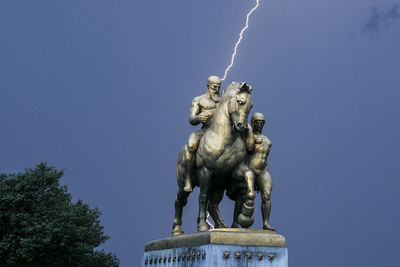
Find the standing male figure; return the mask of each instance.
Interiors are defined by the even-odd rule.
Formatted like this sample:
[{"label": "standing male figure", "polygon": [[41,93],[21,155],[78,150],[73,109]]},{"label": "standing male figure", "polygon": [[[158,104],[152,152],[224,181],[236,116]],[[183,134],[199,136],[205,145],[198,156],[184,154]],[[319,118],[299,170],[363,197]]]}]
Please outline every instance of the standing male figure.
[{"label": "standing male figure", "polygon": [[272,143],[267,137],[262,134],[262,130],[265,123],[265,119],[262,113],[254,113],[251,119],[251,124],[253,129],[254,143],[254,147],[253,151],[248,151],[247,163],[248,167],[255,176],[255,182],[259,189],[261,194],[262,200],[261,210],[262,210],[263,225],[263,229],[268,230],[275,230],[269,224],[269,220],[271,208],[271,203],[270,196],[272,188],[272,180],[268,170],[267,158],[269,154]]},{"label": "standing male figure", "polygon": [[195,159],[195,154],[198,148],[199,142],[205,131],[209,128],[211,124],[211,120],[215,113],[218,103],[219,105],[220,97],[221,79],[216,76],[209,76],[207,83],[207,92],[204,94],[193,99],[190,111],[190,124],[194,125],[203,124],[201,129],[197,131],[192,133],[189,138],[187,144],[184,157],[185,157],[185,174],[186,172],[184,191],[187,192],[191,192],[193,188],[191,181],[194,167]]}]

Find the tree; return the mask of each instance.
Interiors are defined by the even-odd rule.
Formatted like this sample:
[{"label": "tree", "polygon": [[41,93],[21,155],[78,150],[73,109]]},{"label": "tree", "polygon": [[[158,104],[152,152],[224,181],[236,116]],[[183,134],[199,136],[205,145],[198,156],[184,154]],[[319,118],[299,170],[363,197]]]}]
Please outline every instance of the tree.
[{"label": "tree", "polygon": [[102,213],[96,208],[92,209],[80,200],[73,204],[71,195],[65,186],[60,186],[59,179],[63,176],[63,171],[59,171],[52,167],[48,167],[46,163],[40,163],[33,169],[26,169],[24,173],[6,175],[0,173],[0,266],[94,266],[98,267],[105,266],[119,266],[119,259],[114,255],[103,250],[94,249],[110,238],[103,233],[103,228],[100,224],[99,218]]}]

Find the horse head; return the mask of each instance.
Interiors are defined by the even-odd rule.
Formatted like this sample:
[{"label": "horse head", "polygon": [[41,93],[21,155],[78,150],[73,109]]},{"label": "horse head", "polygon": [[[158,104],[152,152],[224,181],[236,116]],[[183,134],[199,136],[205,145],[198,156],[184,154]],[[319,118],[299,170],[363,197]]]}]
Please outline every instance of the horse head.
[{"label": "horse head", "polygon": [[[248,115],[253,105],[251,95],[252,87],[245,82],[236,83],[234,82],[227,88],[227,97],[229,94],[228,112],[234,128],[237,131],[242,132],[246,130],[248,125]],[[225,92],[224,95],[225,98]]]}]

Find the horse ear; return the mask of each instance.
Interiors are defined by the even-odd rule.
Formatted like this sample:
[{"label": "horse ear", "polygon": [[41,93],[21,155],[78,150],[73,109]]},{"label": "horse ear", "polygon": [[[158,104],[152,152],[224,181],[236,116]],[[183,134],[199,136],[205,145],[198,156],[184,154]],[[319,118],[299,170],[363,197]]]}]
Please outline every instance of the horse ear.
[{"label": "horse ear", "polygon": [[240,87],[240,89],[239,87],[240,92],[245,92],[249,94],[251,94],[252,90],[252,87],[251,86],[246,83],[248,82],[243,82]]},{"label": "horse ear", "polygon": [[244,91],[247,86],[247,82],[242,82],[240,88],[241,91]]},{"label": "horse ear", "polygon": [[248,94],[251,94],[252,92],[252,87],[253,86],[249,85],[248,86],[249,89]]}]

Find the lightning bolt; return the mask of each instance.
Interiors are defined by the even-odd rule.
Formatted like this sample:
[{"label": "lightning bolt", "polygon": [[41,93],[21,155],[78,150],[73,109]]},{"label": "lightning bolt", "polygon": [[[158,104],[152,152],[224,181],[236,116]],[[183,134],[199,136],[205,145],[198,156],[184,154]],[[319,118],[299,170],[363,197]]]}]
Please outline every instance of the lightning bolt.
[{"label": "lightning bolt", "polygon": [[228,72],[232,66],[233,66],[235,57],[237,53],[237,48],[241,41],[243,37],[244,32],[246,31],[248,27],[249,19],[250,15],[258,8],[259,4],[259,0],[256,0],[256,4],[250,11],[247,15],[246,18],[246,24],[244,28],[241,31],[239,35],[239,38],[234,47],[234,51],[231,58],[231,62],[229,66],[226,69],[223,78],[220,80],[224,81],[226,77]]},{"label": "lightning bolt", "polygon": [[210,229],[214,229],[214,226],[209,220],[210,215],[208,211],[207,210],[207,214],[206,223],[209,225]]}]

